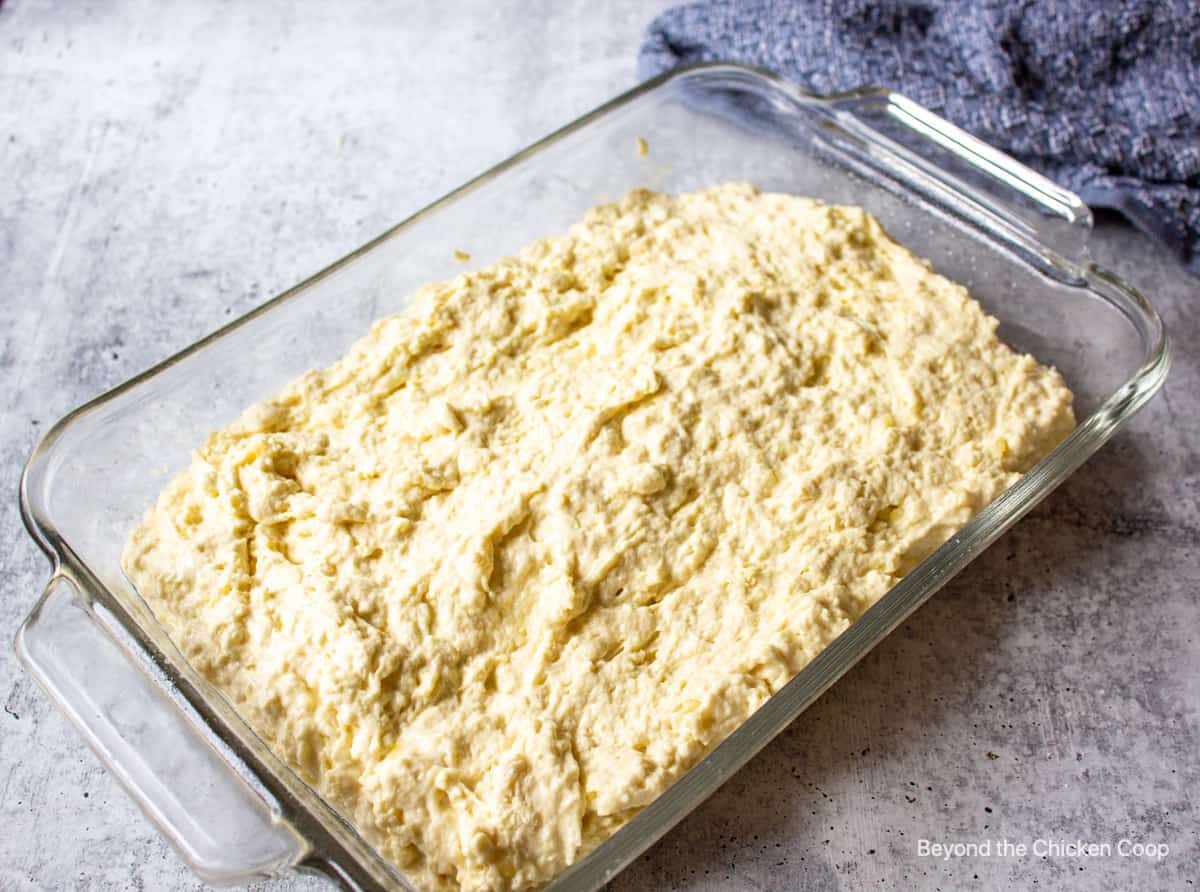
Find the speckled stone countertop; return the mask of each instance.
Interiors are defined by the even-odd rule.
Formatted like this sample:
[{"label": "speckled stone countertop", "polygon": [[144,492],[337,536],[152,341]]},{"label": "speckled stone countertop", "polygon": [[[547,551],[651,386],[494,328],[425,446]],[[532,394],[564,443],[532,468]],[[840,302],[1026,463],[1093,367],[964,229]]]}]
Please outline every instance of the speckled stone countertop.
[{"label": "speckled stone countertop", "polygon": [[[0,629],[9,640],[45,582],[48,565],[21,528],[16,497],[20,468],[40,433],[64,413],[292,284],[492,163],[632,84],[639,32],[662,4],[615,0],[570,3],[479,0],[394,11],[385,3],[264,0],[253,4],[11,1],[0,4],[0,373],[0,562]],[[860,888],[1189,888],[1200,874],[1200,379],[1195,344],[1200,333],[1200,285],[1165,252],[1118,220],[1103,218],[1093,238],[1093,256],[1146,291],[1167,318],[1176,360],[1164,393],[1060,490],[898,630],[722,790],[612,884],[613,890]],[[4,647],[0,658],[0,889],[201,889]],[[1111,843],[1111,857],[998,853],[999,842]],[[922,857],[922,844],[990,841],[992,856]],[[1164,858],[1121,856],[1114,847],[1122,839],[1168,846]],[[321,887],[316,878],[287,878],[264,885],[281,891]]]}]

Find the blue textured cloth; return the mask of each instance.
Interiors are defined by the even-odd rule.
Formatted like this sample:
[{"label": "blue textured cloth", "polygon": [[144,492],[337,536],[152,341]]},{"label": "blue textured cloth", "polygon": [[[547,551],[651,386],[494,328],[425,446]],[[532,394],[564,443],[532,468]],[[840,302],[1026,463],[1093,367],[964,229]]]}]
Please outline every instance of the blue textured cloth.
[{"label": "blue textured cloth", "polygon": [[639,59],[639,73],[645,78],[680,64],[701,61],[740,61],[772,69],[812,92],[827,93],[868,85],[888,87],[906,95],[1069,188],[1091,205],[1116,209],[1175,250],[1192,270],[1200,273],[1200,3],[1187,0],[1038,0],[951,0],[945,3],[892,0],[706,0],[669,10],[649,26]]}]

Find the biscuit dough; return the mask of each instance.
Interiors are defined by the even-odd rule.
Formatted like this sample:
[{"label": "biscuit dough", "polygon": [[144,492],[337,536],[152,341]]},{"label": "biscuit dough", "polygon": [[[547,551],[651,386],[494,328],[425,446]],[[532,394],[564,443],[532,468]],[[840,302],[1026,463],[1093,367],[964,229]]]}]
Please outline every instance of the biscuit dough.
[{"label": "biscuit dough", "polygon": [[127,573],[193,664],[221,689],[272,747],[424,890],[537,888],[609,835],[699,760],[905,574],[1072,430],[1071,395],[1057,373],[1001,344],[993,321],[966,293],[892,240],[869,213],[731,184],[675,197],[641,190],[591,212],[565,235],[533,243],[515,256],[421,289],[408,312],[382,320],[334,366],[306,374],[210,437],[133,533],[123,557]]}]

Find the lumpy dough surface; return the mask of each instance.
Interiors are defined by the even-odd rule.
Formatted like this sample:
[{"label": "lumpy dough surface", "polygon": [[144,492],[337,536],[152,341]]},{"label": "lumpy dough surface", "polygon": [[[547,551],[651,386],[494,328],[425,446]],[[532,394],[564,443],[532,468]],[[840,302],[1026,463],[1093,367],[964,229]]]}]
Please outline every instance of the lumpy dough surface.
[{"label": "lumpy dough surface", "polygon": [[641,190],[591,211],[566,234],[533,243],[513,257],[420,290],[406,313],[383,319],[335,365],[303,376],[208,439],[132,534],[123,557],[127,573],[193,664],[225,694],[269,744],[422,889],[536,889],[604,839],[698,761],[904,575],[1072,430],[1071,395],[1058,374],[999,342],[995,323],[966,292],[892,240],[868,212],[732,184],[675,196]]}]

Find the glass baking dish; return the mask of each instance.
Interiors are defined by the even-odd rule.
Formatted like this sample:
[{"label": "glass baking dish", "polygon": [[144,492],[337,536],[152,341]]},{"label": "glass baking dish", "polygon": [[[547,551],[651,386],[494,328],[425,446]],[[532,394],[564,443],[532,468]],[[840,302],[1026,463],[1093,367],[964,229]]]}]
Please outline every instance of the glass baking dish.
[{"label": "glass baking dish", "polygon": [[16,637],[20,658],[195,872],[211,882],[232,883],[294,870],[316,870],[352,889],[409,888],[393,868],[256,737],[222,697],[186,663],[122,573],[118,559],[128,531],[205,435],[302,372],[334,361],[379,317],[402,310],[417,286],[459,272],[458,250],[482,264],[512,252],[528,241],[563,230],[589,207],[640,186],[676,192],[732,180],[870,209],[899,240],[964,286],[999,320],[1004,340],[1059,368],[1076,394],[1079,426],[1065,442],[922,563],[710,754],[637,817],[550,884],[553,890],[595,890],[714,791],[898,624],[1097,450],[1162,384],[1169,362],[1162,321],[1141,294],[1087,259],[1090,212],[1078,198],[899,95],[878,89],[815,97],[767,72],[722,63],[682,69],[641,85],[513,157],[318,274],[158,366],[76,410],[48,431],[29,459],[20,490],[26,527],[53,561],[52,579]]}]

